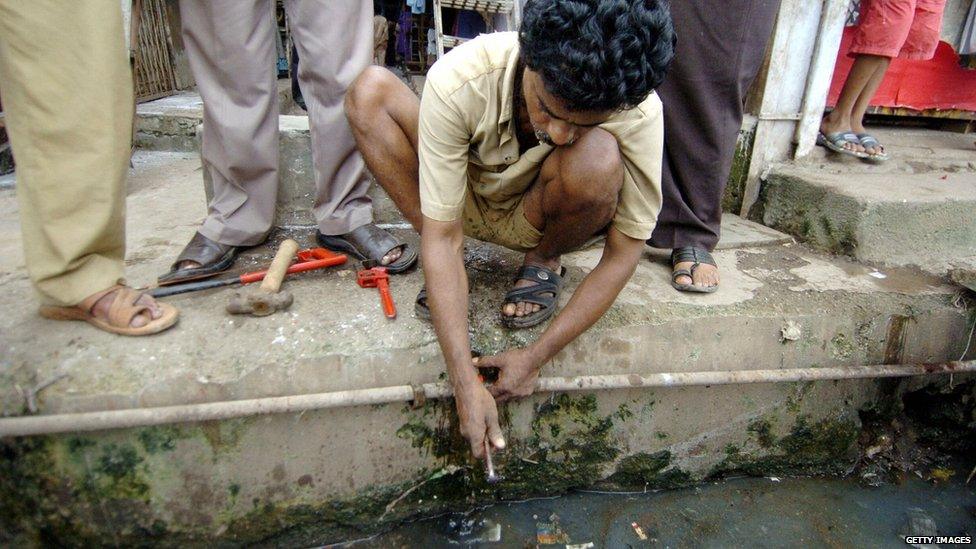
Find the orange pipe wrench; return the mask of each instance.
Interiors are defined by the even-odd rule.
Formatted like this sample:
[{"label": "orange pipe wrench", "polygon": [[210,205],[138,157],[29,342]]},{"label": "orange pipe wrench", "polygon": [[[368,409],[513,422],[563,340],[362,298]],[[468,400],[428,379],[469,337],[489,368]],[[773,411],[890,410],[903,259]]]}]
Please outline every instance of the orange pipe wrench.
[{"label": "orange pipe wrench", "polygon": [[395,306],[389,288],[389,276],[385,267],[372,267],[374,268],[364,269],[357,272],[357,282],[361,288],[378,288],[380,294],[382,306],[385,316],[389,319],[395,319],[397,314]]}]

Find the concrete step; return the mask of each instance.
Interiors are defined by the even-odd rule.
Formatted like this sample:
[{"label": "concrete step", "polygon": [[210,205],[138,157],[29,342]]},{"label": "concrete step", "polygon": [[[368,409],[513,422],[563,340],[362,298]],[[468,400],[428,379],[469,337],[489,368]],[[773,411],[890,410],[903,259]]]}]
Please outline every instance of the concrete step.
[{"label": "concrete step", "polygon": [[[276,210],[276,226],[281,227],[311,227],[316,225],[312,211],[315,192],[314,168],[312,163],[310,130],[307,116],[280,115],[279,120],[279,146],[280,150],[279,163],[279,183]],[[392,201],[381,187],[375,183],[370,186],[368,193],[373,202],[373,221],[382,224],[402,224],[404,220]],[[205,172],[203,182],[208,201],[212,196],[212,185]]]},{"label": "concrete step", "polygon": [[[593,485],[632,489],[674,486],[733,471],[767,474],[843,471],[855,460],[860,410],[883,404],[891,387],[871,380],[597,391],[570,395],[537,395],[501,407],[509,448],[495,460],[509,480],[497,486],[485,485],[480,466],[468,460],[451,402],[429,402],[418,408],[392,404],[157,427],[0,441],[14,490],[9,501],[37,500],[42,508],[59,509],[57,537],[118,544],[162,537],[200,542],[250,543],[286,528],[303,534],[302,545],[315,545],[382,528],[389,520],[500,499],[515,499]],[[382,315],[376,291],[358,288],[352,266],[299,276],[285,282],[296,301],[289,311],[265,318],[229,317],[222,312],[230,291],[213,291],[170,298],[183,313],[178,327],[152,338],[115,338],[78,323],[56,323],[37,317],[23,263],[13,190],[0,192],[0,382],[1,415],[25,414],[23,390],[57,378],[37,396],[38,414],[52,414],[244,399],[433,382],[444,379],[444,366],[431,325],[412,317],[413,299],[424,281],[419,270],[391,280],[400,318],[390,323]],[[730,216],[725,245],[714,254],[722,268],[722,290],[712,295],[688,295],[672,290],[665,252],[650,250],[608,314],[543,368],[546,376],[750,370],[959,360],[971,335],[969,316],[954,288],[914,271],[894,269],[879,279],[872,270],[792,243],[786,236]],[[128,195],[128,277],[133,284],[148,283],[165,270],[205,214],[198,159],[193,153],[138,153]],[[521,258],[498,248],[468,240],[466,264],[472,288],[470,341],[477,352],[493,353],[529,342],[540,330],[508,331],[499,326],[497,309]],[[568,280],[560,301],[563,306],[601,257],[599,245],[564,257]],[[250,270],[269,261],[273,250],[259,247],[240,258],[239,270]],[[48,515],[24,514],[18,524],[51,532]],[[287,232],[308,245],[308,229]]]},{"label": "concrete step", "polygon": [[955,261],[972,255],[976,238],[976,160],[971,135],[918,130],[880,131],[875,132],[894,157],[889,163],[872,165],[850,157],[834,155],[829,159],[817,158],[773,168],[765,182],[761,205],[754,213],[764,224],[795,236],[800,240],[828,252],[849,255],[859,261],[879,266],[914,266],[933,274],[943,276]]},{"label": "concrete step", "polygon": [[[200,95],[194,90],[186,90],[164,98],[138,104],[136,108],[136,128],[135,143],[137,148],[147,150],[177,152],[192,152],[200,150],[197,136],[203,117],[203,104]],[[287,78],[278,81],[278,95],[280,114],[304,116],[304,112],[293,100],[291,94],[291,82]]]},{"label": "concrete step", "polygon": [[949,277],[953,282],[970,290],[976,293],[976,256],[972,256],[965,258],[961,258],[957,261],[953,262],[949,271]]},{"label": "concrete step", "polygon": [[[276,212],[276,225],[280,227],[298,227],[315,226],[315,221],[311,210],[315,189],[314,173],[311,156],[311,142],[308,119],[305,115],[283,115],[279,117],[279,136],[280,158],[279,178],[280,182]],[[143,150],[166,152],[199,152],[199,132],[203,123],[202,101],[196,92],[184,92],[177,95],[138,105],[137,111],[136,147]],[[379,185],[372,185],[369,194],[373,201],[374,222],[384,224],[395,224],[404,222],[393,203]],[[208,201],[213,194],[208,175],[204,173],[203,184]],[[289,107],[290,93],[282,92],[283,107],[288,107],[291,111],[300,110],[293,106]]]},{"label": "concrete step", "polygon": [[199,151],[198,132],[203,120],[203,105],[199,94],[193,91],[185,91],[175,95],[144,103],[138,104],[136,108],[136,131],[134,140],[137,148],[150,151],[191,152]]}]

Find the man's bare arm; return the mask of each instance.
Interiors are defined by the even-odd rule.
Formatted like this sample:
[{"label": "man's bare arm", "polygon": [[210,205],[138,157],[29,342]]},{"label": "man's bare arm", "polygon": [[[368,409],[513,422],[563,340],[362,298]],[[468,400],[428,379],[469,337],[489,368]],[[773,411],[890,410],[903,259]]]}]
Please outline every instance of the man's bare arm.
[{"label": "man's bare arm", "polygon": [[443,222],[424,217],[421,238],[421,248],[429,306],[434,326],[454,391],[460,422],[461,434],[468,440],[474,457],[484,457],[484,440],[487,435],[495,448],[502,448],[505,444],[498,423],[496,406],[494,400],[478,378],[477,373],[471,366],[471,355],[468,337],[468,284],[463,262],[463,235],[461,221]]},{"label": "man's bare arm", "polygon": [[479,367],[499,367],[501,371],[498,381],[490,389],[499,401],[514,397],[526,396],[532,393],[541,366],[600,319],[613,303],[632,275],[638,263],[645,245],[644,241],[629,237],[611,227],[601,260],[591,273],[585,277],[566,306],[536,341],[524,348],[512,350],[490,357],[483,357],[476,362]]}]

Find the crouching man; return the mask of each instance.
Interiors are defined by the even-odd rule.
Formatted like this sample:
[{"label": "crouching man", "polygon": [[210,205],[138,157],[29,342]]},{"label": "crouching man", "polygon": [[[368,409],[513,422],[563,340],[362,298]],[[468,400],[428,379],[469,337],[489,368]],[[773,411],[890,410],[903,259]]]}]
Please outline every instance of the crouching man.
[{"label": "crouching man", "polygon": [[[345,106],[359,148],[369,169],[420,235],[426,287],[417,298],[418,316],[431,316],[454,389],[462,431],[476,457],[484,456],[486,436],[493,448],[504,448],[495,402],[531,394],[542,365],[604,315],[634,271],[661,208],[662,106],[653,90],[661,81],[673,55],[674,35],[667,7],[657,0],[529,0],[519,32],[486,34],[455,48],[430,68],[421,101],[393,74],[379,66],[367,69],[350,87]],[[529,327],[550,318],[556,310],[562,281],[561,255],[576,250],[600,233],[607,236],[600,264],[584,279],[564,309],[533,344],[479,360],[478,367],[499,367],[499,380],[489,389],[480,383],[472,361],[468,337],[468,285],[463,263],[463,234],[525,253],[513,287],[505,296],[500,320],[510,328]]]}]

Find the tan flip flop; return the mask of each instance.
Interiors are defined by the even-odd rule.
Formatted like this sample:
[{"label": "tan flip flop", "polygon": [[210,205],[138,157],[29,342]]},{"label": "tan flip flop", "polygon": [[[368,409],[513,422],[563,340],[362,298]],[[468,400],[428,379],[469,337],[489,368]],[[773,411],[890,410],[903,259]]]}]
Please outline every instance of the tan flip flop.
[{"label": "tan flip flop", "polygon": [[[144,326],[136,328],[129,325],[136,315],[150,311],[150,306],[136,304],[143,293],[122,285],[116,285],[90,296],[76,306],[71,307],[49,306],[40,306],[39,313],[42,317],[54,320],[82,320],[104,331],[119,335],[134,336],[142,336],[155,334],[170,328],[178,321],[179,311],[171,305],[159,302],[156,304],[162,312],[162,317],[150,321]],[[98,300],[115,290],[118,290],[110,307],[107,321],[92,315],[91,311]]]}]

